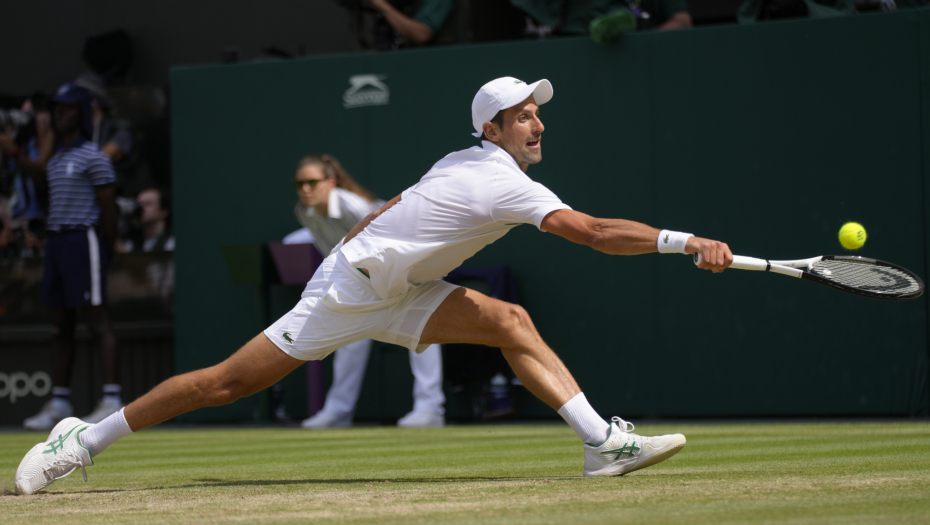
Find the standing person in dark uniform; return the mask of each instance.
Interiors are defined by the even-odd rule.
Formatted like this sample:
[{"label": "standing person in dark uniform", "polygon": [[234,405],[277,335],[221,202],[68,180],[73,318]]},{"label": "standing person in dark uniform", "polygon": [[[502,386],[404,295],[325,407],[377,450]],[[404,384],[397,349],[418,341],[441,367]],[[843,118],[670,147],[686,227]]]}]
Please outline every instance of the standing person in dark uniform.
[{"label": "standing person in dark uniform", "polygon": [[70,385],[75,343],[75,328],[78,310],[100,344],[104,381],[104,398],[85,421],[99,421],[122,408],[118,377],[117,344],[106,310],[106,275],[116,236],[115,187],[116,180],[111,160],[89,140],[92,135],[92,93],[75,84],[66,84],[60,88],[52,100],[52,121],[58,147],[44,171],[35,176],[40,184],[47,185],[49,194],[48,236],[42,290],[43,302],[51,309],[55,332],[53,375],[53,397],[38,414],[25,420],[24,428],[35,430],[47,430],[73,413],[70,401]]}]

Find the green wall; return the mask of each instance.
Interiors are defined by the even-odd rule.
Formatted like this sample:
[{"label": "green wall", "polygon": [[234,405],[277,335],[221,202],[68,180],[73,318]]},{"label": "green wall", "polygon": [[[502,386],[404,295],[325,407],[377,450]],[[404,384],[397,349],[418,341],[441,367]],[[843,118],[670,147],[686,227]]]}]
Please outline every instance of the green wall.
[{"label": "green wall", "polygon": [[[547,77],[555,88],[555,98],[541,109],[545,130],[544,161],[527,172],[574,208],[596,216],[627,218],[726,241],[735,253],[779,260],[842,252],[834,233],[848,219],[864,223],[870,236],[862,255],[894,261],[926,277],[928,257],[930,135],[930,9],[907,12],[627,35],[619,44],[606,47],[578,38],[180,69],[172,70],[172,130],[177,239],[177,364],[179,373],[218,362],[261,330],[265,322],[254,288],[232,285],[220,254],[220,245],[275,241],[297,227],[291,212],[295,197],[289,183],[297,159],[308,153],[334,153],[360,182],[386,200],[413,184],[444,154],[472,146],[469,103],[481,83],[507,74],[529,81]],[[599,413],[629,417],[875,415],[930,415],[927,297],[900,303],[862,299],[779,276],[733,271],[719,275],[698,271],[684,256],[609,257],[524,225],[465,263],[470,266],[511,265],[524,303],[548,343],[560,354]],[[345,109],[341,100],[351,75],[380,74],[390,89],[390,105]],[[254,400],[193,414],[193,420],[251,417]],[[390,390],[401,367],[385,367],[382,396],[409,400],[409,378],[398,378],[397,393]],[[380,405],[381,417],[405,411]],[[278,300],[272,315],[284,313]]]}]

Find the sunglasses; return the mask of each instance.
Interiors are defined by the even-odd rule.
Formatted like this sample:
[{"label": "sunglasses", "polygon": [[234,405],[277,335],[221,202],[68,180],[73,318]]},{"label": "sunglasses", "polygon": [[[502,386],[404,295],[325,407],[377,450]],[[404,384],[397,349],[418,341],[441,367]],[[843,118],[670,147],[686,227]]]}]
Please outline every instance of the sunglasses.
[{"label": "sunglasses", "polygon": [[312,180],[295,180],[291,182],[296,190],[301,190],[305,185],[309,185],[311,190],[315,189],[318,183],[319,183],[327,179],[316,179]]}]

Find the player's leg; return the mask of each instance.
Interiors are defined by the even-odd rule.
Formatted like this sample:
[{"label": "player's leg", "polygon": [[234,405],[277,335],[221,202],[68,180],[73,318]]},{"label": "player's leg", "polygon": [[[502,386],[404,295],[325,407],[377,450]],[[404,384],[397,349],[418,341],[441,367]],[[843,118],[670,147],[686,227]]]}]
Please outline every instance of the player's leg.
[{"label": "player's leg", "polygon": [[517,376],[532,393],[557,411],[576,432],[583,442],[585,461],[583,474],[587,476],[609,476],[620,475],[658,463],[674,455],[685,446],[685,437],[680,434],[652,437],[632,434],[633,425],[615,416],[609,426],[592,408],[564,364],[542,340],[525,310],[518,306],[493,299],[472,290],[461,288],[449,294],[431,316],[421,334],[419,343],[474,343],[500,348]]},{"label": "player's leg", "polygon": [[257,392],[272,385],[305,362],[288,355],[271,342],[264,334],[259,334],[229,358],[215,366],[173,377],[161,383],[148,393],[126,406],[124,414],[129,427],[135,432],[198,408],[224,405]]},{"label": "player's leg", "polygon": [[494,299],[467,288],[459,288],[449,294],[427,321],[420,338],[420,343],[470,343],[500,348],[519,379],[533,394],[556,411],[581,391],[571,374],[556,354],[545,344],[525,310],[519,306]]},{"label": "player's leg", "polygon": [[90,424],[75,418],[66,418],[53,428],[47,442],[39,443],[28,452],[18,467],[14,482],[16,493],[31,494],[43,489],[56,480],[66,476],[76,469],[93,465],[93,457],[115,441],[134,432],[197,408],[227,404],[241,397],[250,395],[275,383],[304,362],[285,354],[263,334],[259,334],[236,353],[218,365],[168,379],[140,398],[97,424]]}]

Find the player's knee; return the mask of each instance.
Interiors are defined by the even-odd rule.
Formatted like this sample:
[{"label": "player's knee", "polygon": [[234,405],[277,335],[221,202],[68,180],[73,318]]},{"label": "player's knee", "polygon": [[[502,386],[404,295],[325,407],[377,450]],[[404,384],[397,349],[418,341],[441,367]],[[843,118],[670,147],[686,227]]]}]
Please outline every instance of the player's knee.
[{"label": "player's knee", "polygon": [[250,394],[245,383],[238,379],[224,374],[214,366],[194,373],[191,383],[196,396],[203,406],[222,406],[233,402]]},{"label": "player's knee", "polygon": [[529,315],[524,308],[518,305],[508,304],[504,313],[503,326],[509,338],[517,341],[522,340],[529,336],[533,336],[536,333],[535,328]]},{"label": "player's knee", "polygon": [[249,396],[257,391],[249,383],[236,379],[223,381],[215,391],[215,398],[218,405],[223,405],[231,403],[241,398]]}]

